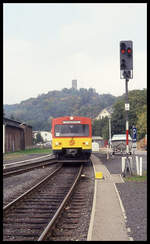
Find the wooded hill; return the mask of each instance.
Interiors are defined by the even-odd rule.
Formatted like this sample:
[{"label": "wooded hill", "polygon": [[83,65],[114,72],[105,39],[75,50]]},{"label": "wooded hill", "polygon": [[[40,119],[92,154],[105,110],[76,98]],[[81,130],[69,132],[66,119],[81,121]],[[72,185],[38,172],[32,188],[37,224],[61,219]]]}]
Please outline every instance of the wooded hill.
[{"label": "wooded hill", "polygon": [[11,105],[4,105],[4,112],[6,117],[25,122],[33,127],[33,130],[51,130],[51,119],[54,118],[63,116],[70,115],[84,116],[94,118],[99,114],[102,109],[115,103],[116,97],[109,94],[100,95],[96,93],[95,89],[89,88],[91,89],[86,89],[82,88],[78,90],[65,88],[60,91],[54,90],[56,91],[51,91],[46,94],[39,95],[37,98],[31,98],[21,102],[22,103]]},{"label": "wooded hill", "polygon": [[[11,105],[4,105],[4,109],[5,117],[11,118],[19,121],[24,122],[33,127],[33,130],[51,130],[51,119],[54,118],[68,115],[92,117],[92,131],[93,135],[101,136],[105,139],[109,139],[108,126],[108,119],[107,117],[101,120],[93,120],[101,111],[103,109],[109,106],[112,106],[114,111],[113,112],[111,122],[111,127],[112,135],[114,134],[125,133],[126,130],[125,125],[126,118],[125,107],[125,94],[121,95],[123,96],[116,97],[110,94],[104,94],[100,95],[93,88],[87,89],[82,88],[78,90],[65,88],[60,91],[51,91],[46,94],[39,95],[37,98],[31,98],[21,102],[22,103]],[[136,126],[137,130],[137,138],[140,139],[144,137],[147,132],[147,88],[142,90],[135,90],[129,91],[128,97],[129,97],[130,110],[128,111],[129,129],[132,137],[132,125]]]}]

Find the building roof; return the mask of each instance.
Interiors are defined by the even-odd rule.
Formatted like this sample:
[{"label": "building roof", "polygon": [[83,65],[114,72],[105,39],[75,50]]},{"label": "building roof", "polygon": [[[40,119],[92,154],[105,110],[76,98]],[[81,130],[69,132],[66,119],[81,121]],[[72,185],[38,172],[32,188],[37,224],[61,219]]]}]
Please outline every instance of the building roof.
[{"label": "building roof", "polygon": [[99,136],[92,136],[92,139],[95,140],[103,140],[103,137]]},{"label": "building roof", "polygon": [[113,108],[112,106],[109,106],[105,108],[110,114],[112,114],[114,109]]},{"label": "building roof", "polygon": [[[103,115],[103,112],[106,111],[111,115],[113,113],[113,109],[112,106],[109,106],[101,110],[101,112],[97,115],[95,119],[99,119],[101,116],[102,115]],[[105,116],[103,116],[103,117],[104,117]]]},{"label": "building roof", "polygon": [[25,126],[33,128],[32,127],[32,126],[26,124],[21,122],[17,121],[4,117],[3,120],[3,124],[5,124],[5,126],[9,126],[16,127],[20,129],[24,129],[20,126],[22,125],[26,125]]}]

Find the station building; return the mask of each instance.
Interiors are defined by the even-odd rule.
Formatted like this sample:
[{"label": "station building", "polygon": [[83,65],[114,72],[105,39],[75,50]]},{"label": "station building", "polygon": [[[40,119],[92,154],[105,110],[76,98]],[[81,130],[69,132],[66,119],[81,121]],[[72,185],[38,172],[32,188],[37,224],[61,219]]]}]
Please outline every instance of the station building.
[{"label": "station building", "polygon": [[3,120],[3,153],[19,151],[19,150],[23,150],[27,149],[32,148],[32,126],[26,124],[21,122],[10,119],[4,117]]},{"label": "station building", "polygon": [[96,120],[102,119],[106,117],[110,118],[113,112],[113,110],[112,106],[107,106],[109,107],[104,108],[98,115],[95,119]]},{"label": "station building", "polygon": [[99,144],[99,147],[104,147],[104,139],[100,136],[92,136],[92,142],[95,142]]}]

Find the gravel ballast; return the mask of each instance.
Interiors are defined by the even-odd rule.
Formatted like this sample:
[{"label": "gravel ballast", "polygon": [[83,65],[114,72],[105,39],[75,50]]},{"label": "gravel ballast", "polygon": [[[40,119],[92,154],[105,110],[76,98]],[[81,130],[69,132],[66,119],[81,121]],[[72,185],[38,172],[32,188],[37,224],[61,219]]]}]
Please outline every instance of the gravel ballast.
[{"label": "gravel ballast", "polygon": [[[87,239],[88,230],[90,221],[91,211],[93,202],[94,184],[94,172],[91,161],[87,163],[85,163],[79,185],[80,185],[80,188],[85,189],[84,200],[84,205],[85,205],[81,210],[81,215],[78,221],[77,227],[70,237],[68,239],[65,237],[64,241],[67,240],[86,241]],[[24,192],[28,190],[28,188],[35,184],[39,181],[39,178],[43,178],[46,174],[47,175],[50,170],[52,166],[50,166],[50,168],[46,167],[40,169],[36,169],[32,171],[24,173],[20,175],[14,176],[8,178],[4,178],[3,183],[4,181],[3,188],[4,186],[3,193],[4,195],[3,200],[3,204],[5,205],[12,200],[17,197]],[[56,167],[54,164],[52,168]],[[69,210],[67,207],[67,211]]]},{"label": "gravel ballast", "polygon": [[[116,183],[116,186],[119,192],[126,214],[127,218],[126,227],[131,231],[129,235],[133,238],[134,241],[147,241],[147,181],[141,182],[126,182],[124,183]],[[3,184],[4,188],[3,192],[4,194],[4,203],[5,203],[12,198],[16,197],[20,192],[28,189],[29,185],[32,185],[35,181],[39,179],[39,175],[43,174],[44,175],[48,169],[44,169],[42,170],[38,169],[32,172],[28,172],[19,176],[9,178],[3,180]],[[121,157],[115,156],[107,160],[106,154],[94,153],[94,155],[98,157],[101,161],[107,168],[111,174],[121,174]],[[71,239],[76,240],[86,240],[86,236],[89,224],[90,213],[89,208],[91,211],[91,206],[89,206],[88,212],[84,215],[82,220],[84,227],[85,233],[80,232],[80,227],[77,231],[77,235]],[[86,175],[85,180],[88,175],[89,182],[93,183],[94,179],[93,172],[91,171],[85,174]],[[93,189],[92,191],[93,186],[89,186],[92,187],[89,194],[93,194]],[[92,197],[89,202],[92,206]],[[146,162],[148,158],[144,155]]]},{"label": "gravel ballast", "polygon": [[3,179],[3,205],[5,205],[19,196],[29,189],[31,187],[35,185],[36,184],[45,177],[57,167],[57,165],[52,165],[48,167],[46,167],[38,168],[28,172],[26,172],[22,174],[6,178]]}]

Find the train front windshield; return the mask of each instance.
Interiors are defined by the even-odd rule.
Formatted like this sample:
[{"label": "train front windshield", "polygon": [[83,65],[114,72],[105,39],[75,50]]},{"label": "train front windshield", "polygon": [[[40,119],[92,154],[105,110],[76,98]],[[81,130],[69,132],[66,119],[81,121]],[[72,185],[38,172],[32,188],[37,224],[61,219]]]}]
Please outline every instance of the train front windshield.
[{"label": "train front windshield", "polygon": [[58,125],[59,124],[55,125],[55,136],[58,137],[68,137],[79,136],[77,137],[83,136],[87,136],[85,137],[89,136],[89,125],[87,124],[66,124]]}]

